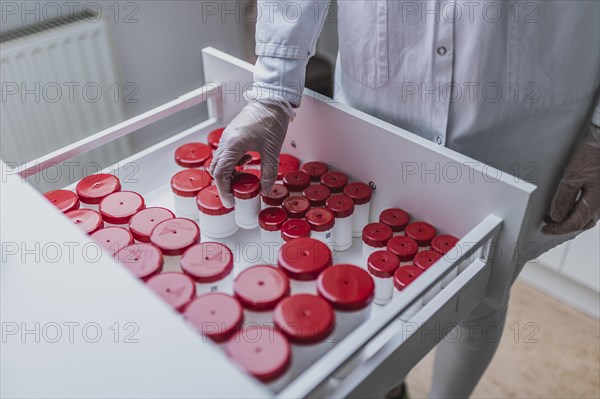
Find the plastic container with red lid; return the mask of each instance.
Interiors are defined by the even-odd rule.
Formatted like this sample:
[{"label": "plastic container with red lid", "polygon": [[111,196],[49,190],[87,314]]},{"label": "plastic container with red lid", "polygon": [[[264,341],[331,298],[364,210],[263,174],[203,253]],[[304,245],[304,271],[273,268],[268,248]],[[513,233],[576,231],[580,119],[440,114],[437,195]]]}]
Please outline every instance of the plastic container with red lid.
[{"label": "plastic container with red lid", "polygon": [[214,292],[219,292],[232,293],[232,288],[234,259],[231,251],[225,244],[214,242],[202,242],[189,247],[181,257],[180,264],[182,271],[196,282],[196,291],[197,295]]},{"label": "plastic container with red lid", "polygon": [[156,225],[165,220],[175,218],[175,215],[168,209],[160,207],[150,207],[142,210],[133,215],[129,223],[129,229],[135,239],[139,242],[150,243],[150,236],[152,231]]},{"label": "plastic container with red lid", "polygon": [[283,209],[287,212],[288,218],[293,219],[297,219],[304,218],[306,214],[310,208],[310,203],[306,198],[299,196],[290,196],[283,201],[282,205]]},{"label": "plastic container with red lid", "polygon": [[284,242],[289,242],[296,239],[306,237],[304,238],[309,238],[311,234],[311,229],[310,225],[306,220],[302,219],[289,219],[282,225],[281,232],[281,237]]},{"label": "plastic container with red lid", "polygon": [[336,219],[333,212],[326,208],[311,208],[306,214],[305,218],[311,227],[311,238],[316,239],[324,243],[329,247],[331,251],[335,250],[336,241],[334,229],[335,229]]},{"label": "plastic container with red lid", "polygon": [[327,199],[326,206],[335,216],[335,222],[333,234],[335,246],[334,247],[336,251],[344,251],[348,249],[352,246],[353,230],[353,220],[355,212],[355,205],[353,199],[343,194],[334,194]]},{"label": "plastic container with red lid", "polygon": [[321,273],[318,279],[318,293],[331,304],[334,310],[337,324],[337,329],[331,339],[336,342],[342,339],[368,319],[371,311],[371,303],[374,296],[374,283],[369,273],[360,267],[348,264],[338,264],[330,267]]},{"label": "plastic container with red lid", "polygon": [[311,180],[309,175],[301,170],[296,170],[286,173],[283,178],[283,182],[290,192],[290,195],[302,195],[303,190],[310,185]]},{"label": "plastic container with red lid", "polygon": [[124,228],[112,226],[98,230],[91,235],[92,240],[93,239],[101,246],[112,255],[116,254],[120,250],[134,243],[134,239],[130,231]]},{"label": "plastic container with red lid", "polygon": [[121,187],[120,181],[115,175],[100,173],[87,176],[79,181],[76,187],[76,192],[81,204],[81,208],[89,208],[96,209],[95,205],[99,204],[103,198],[110,194],[120,191]]},{"label": "plastic container with red lid", "polygon": [[436,230],[431,224],[420,221],[416,221],[408,224],[405,229],[405,235],[415,240],[419,246],[420,250],[429,250],[432,241],[436,234]]},{"label": "plastic container with red lid", "polygon": [[277,180],[282,180],[284,175],[289,172],[301,169],[300,168],[300,161],[294,156],[290,154],[280,153],[279,160],[277,176]]},{"label": "plastic container with red lid", "polygon": [[361,237],[363,228],[370,222],[370,207],[373,191],[371,187],[368,184],[360,182],[354,182],[344,186],[343,193],[354,201],[355,209],[352,218],[352,237]]},{"label": "plastic container with red lid", "polygon": [[317,294],[317,281],[319,274],[332,265],[332,254],[328,246],[318,240],[310,238],[299,238],[284,244],[279,251],[277,262],[279,268],[285,272],[289,279],[292,294],[306,293]]},{"label": "plastic container with red lid", "polygon": [[[422,274],[423,270],[413,265],[405,265],[398,268],[394,274],[394,293],[393,295],[394,299],[402,296],[403,290]],[[407,321],[419,311],[423,306],[423,301],[418,299],[400,316],[401,320]]]},{"label": "plastic container with red lid", "polygon": [[324,207],[328,198],[330,197],[331,193],[329,189],[325,186],[321,184],[313,184],[304,189],[302,193],[303,197],[307,199],[310,203],[310,207]]},{"label": "plastic container with red lid", "polygon": [[195,298],[195,287],[194,283],[189,277],[182,273],[172,272],[168,272],[155,275],[147,280],[146,283],[153,291],[163,299],[174,309],[180,312],[184,310],[186,305]]},{"label": "plastic container with red lid", "polygon": [[[414,259],[414,265],[420,268],[424,271],[428,269],[439,260],[444,256],[440,253],[433,250],[426,250],[418,252]],[[455,267],[449,271],[449,272],[442,280],[439,284],[439,289],[446,287],[458,274],[458,269]]]},{"label": "plastic container with red lid", "polygon": [[186,168],[200,168],[204,167],[206,160],[212,156],[212,149],[209,145],[202,143],[194,142],[185,144],[177,148],[175,152],[175,162],[180,166]]},{"label": "plastic container with red lid", "polygon": [[70,211],[79,209],[80,205],[80,202],[77,194],[69,190],[55,190],[44,193],[44,197],[49,201],[62,212],[66,213]]},{"label": "plastic container with red lid", "polygon": [[223,344],[237,332],[239,331],[243,324],[243,309],[236,299],[224,293],[208,293],[199,296],[188,304],[183,312],[184,319],[196,328],[199,333],[217,343]]},{"label": "plastic container with red lid", "polygon": [[99,211],[101,214],[103,219],[107,224],[118,225],[125,225],[129,223],[131,218],[138,212],[145,208],[145,202],[142,196],[137,193],[130,191],[121,191],[110,194],[104,198],[102,200],[99,205]]},{"label": "plastic container with red lid", "polygon": [[275,183],[272,187],[268,195],[261,194],[262,201],[261,202],[261,208],[281,206],[284,200],[289,197],[289,190],[282,184]]},{"label": "plastic container with red lid", "polygon": [[244,229],[252,229],[258,227],[258,213],[261,209],[259,196],[261,188],[260,179],[256,176],[249,173],[242,172],[235,175],[231,182],[232,192],[234,197],[235,219],[238,226]]},{"label": "plastic container with red lid", "polygon": [[175,210],[178,216],[189,218],[195,220],[198,218],[198,211],[196,203],[196,195],[204,188],[210,186],[212,182],[212,178],[208,172],[198,169],[186,169],[176,173],[171,179],[171,190],[173,194],[175,206]]},{"label": "plastic container with red lid", "polygon": [[329,168],[327,164],[322,162],[316,161],[311,161],[302,165],[301,170],[306,173],[310,176],[311,183],[319,183],[322,175],[328,172]]},{"label": "plastic container with red lid", "polygon": [[410,217],[408,213],[401,209],[397,208],[388,208],[380,213],[379,222],[388,225],[392,230],[394,236],[399,235],[404,235],[404,231],[409,222]]},{"label": "plastic container with red lid", "polygon": [[393,236],[388,242],[387,246],[387,250],[395,254],[399,259],[401,267],[403,265],[412,264],[415,256],[419,250],[418,244],[412,238],[405,236]]},{"label": "plastic container with red lid", "polygon": [[214,150],[216,150],[220,141],[220,139],[225,129],[226,128],[219,128],[210,132],[207,137],[207,141],[210,147]]},{"label": "plastic container with red lid", "polygon": [[369,256],[376,251],[385,249],[390,238],[392,238],[392,231],[390,227],[381,223],[370,223],[363,228],[362,235],[363,246],[362,251],[361,266],[367,269],[367,261]]},{"label": "plastic container with red lid", "polygon": [[142,243],[137,243],[128,246],[120,250],[115,257],[119,262],[133,273],[137,277],[145,281],[158,274],[162,271],[164,259],[160,250],[152,244]]},{"label": "plastic container with red lid", "polygon": [[209,186],[200,191],[196,198],[197,207],[199,211],[199,223],[202,228],[202,235],[214,239],[219,239],[228,237],[236,233],[239,228],[236,222],[234,208],[226,208],[223,204],[221,200],[216,186]]},{"label": "plastic container with red lid", "polygon": [[280,248],[283,243],[281,235],[281,228],[287,220],[287,214],[281,207],[269,207],[260,211],[258,217],[261,239],[261,249],[262,259],[269,264],[275,264],[277,258],[277,254]]},{"label": "plastic container with red lid", "polygon": [[104,223],[101,215],[97,211],[90,209],[78,209],[66,213],[66,216],[70,218],[76,225],[86,233],[91,234],[104,227]]},{"label": "plastic container with red lid", "polygon": [[246,324],[250,323],[267,324],[272,323],[272,314],[274,309],[279,302],[290,293],[290,287],[288,278],[284,272],[273,266],[267,265],[256,265],[248,268],[244,270],[235,277],[233,290],[236,298],[238,299],[244,308]]},{"label": "plastic container with red lid", "polygon": [[166,272],[176,271],[180,271],[180,263],[181,255],[190,247],[199,242],[200,238],[200,231],[197,224],[193,220],[182,218],[168,219],[158,224],[152,231],[150,239],[152,244],[161,250],[164,257],[164,268]]},{"label": "plastic container with red lid", "polygon": [[326,173],[321,176],[320,183],[326,186],[330,189],[331,193],[342,193],[345,187],[348,183],[348,179],[347,175],[341,172],[331,171]]},{"label": "plastic container with red lid", "polygon": [[455,247],[459,240],[456,236],[445,234],[443,235],[439,235],[433,238],[431,242],[431,249],[432,249],[444,255],[446,254]]},{"label": "plastic container with red lid", "polygon": [[394,274],[400,264],[397,256],[391,252],[386,250],[374,251],[370,256],[369,255],[367,268],[373,279],[375,284],[374,303],[383,305],[390,301],[393,295],[394,286],[393,281]]}]

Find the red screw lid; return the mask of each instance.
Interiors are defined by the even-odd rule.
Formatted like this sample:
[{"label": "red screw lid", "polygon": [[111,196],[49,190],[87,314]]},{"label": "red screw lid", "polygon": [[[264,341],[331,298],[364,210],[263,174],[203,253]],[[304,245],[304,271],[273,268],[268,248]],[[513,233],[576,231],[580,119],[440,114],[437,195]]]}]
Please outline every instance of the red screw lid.
[{"label": "red screw lid", "polygon": [[292,192],[302,192],[306,187],[310,185],[310,176],[306,173],[302,171],[296,170],[287,173],[284,175],[283,180],[284,185]]},{"label": "red screw lid", "polygon": [[387,245],[387,249],[393,253],[398,257],[400,262],[408,262],[412,260],[419,250],[418,245],[415,240],[409,237],[405,236],[394,236],[388,241]]},{"label": "red screw lid", "polygon": [[55,190],[44,193],[44,197],[54,205],[62,212],[65,213],[74,210],[79,209],[80,203],[78,196],[74,192],[67,190]]},{"label": "red screw lid", "polygon": [[208,144],[196,143],[187,143],[177,148],[175,152],[175,161],[179,166],[187,168],[198,168],[204,166],[207,159],[211,157],[212,153],[212,149]]},{"label": "red screw lid", "polygon": [[333,228],[335,223],[335,217],[333,213],[329,209],[325,208],[311,208],[306,214],[306,220],[310,225],[312,231],[320,232],[324,232],[329,230]]},{"label": "red screw lid", "polygon": [[287,214],[282,208],[276,207],[270,207],[266,208],[259,212],[258,216],[259,226],[263,229],[267,231],[279,231],[284,223],[287,219]]},{"label": "red screw lid", "polygon": [[310,237],[311,228],[309,223],[303,219],[289,219],[281,226],[281,234],[283,241],[288,242],[292,240],[304,237]]},{"label": "red screw lid", "polygon": [[292,343],[299,344],[312,345],[317,344],[323,341],[333,332],[335,325],[335,316],[331,305],[324,299],[316,295],[301,294],[288,297],[281,301],[275,309],[273,317],[276,326]]},{"label": "red screw lid", "polygon": [[156,246],[162,251],[163,255],[172,256],[182,255],[189,247],[199,242],[200,236],[200,231],[197,224],[191,220],[183,218],[168,219],[158,224],[152,231],[150,239],[152,244]]},{"label": "red screw lid", "polygon": [[257,196],[260,192],[261,185],[260,184],[260,179],[255,175],[248,173],[242,172],[236,174],[232,180],[231,185],[233,194],[235,198],[242,199],[251,199]]},{"label": "red screw lid", "polygon": [[200,296],[188,304],[183,313],[183,317],[197,329],[200,333],[216,342],[221,343],[227,341],[235,332],[239,330],[243,322],[243,309],[237,300],[231,296],[221,293],[208,293]]},{"label": "red screw lid", "polygon": [[143,197],[135,192],[127,191],[120,191],[107,196],[99,203],[99,210],[103,218],[107,223],[116,224],[126,224],[130,222],[131,217],[141,210],[145,208],[145,203]]},{"label": "red screw lid", "polygon": [[259,165],[261,161],[261,157],[259,152],[253,151],[248,151],[247,154],[251,156],[251,160],[246,164],[250,165]]},{"label": "red screw lid", "polygon": [[391,228],[393,232],[402,232],[405,228],[409,222],[409,215],[404,210],[396,208],[390,208],[381,212],[379,219],[380,222],[386,224]]},{"label": "red screw lid", "polygon": [[101,214],[91,209],[78,209],[66,213],[66,217],[67,216],[80,228],[87,233],[91,234],[100,229],[104,227],[104,223]]},{"label": "red screw lid", "polygon": [[242,170],[243,172],[251,174],[255,176],[260,179],[261,177],[261,169],[258,169],[250,167],[244,166]]},{"label": "red screw lid", "polygon": [[458,243],[459,239],[451,235],[441,235],[434,237],[431,243],[432,249],[442,254],[446,254],[448,252]]},{"label": "red screw lid", "polygon": [[383,250],[372,252],[372,254],[368,257],[368,271],[374,276],[380,278],[392,278],[400,263],[398,257],[393,253],[389,251]]},{"label": "red screw lid", "polygon": [[121,227],[106,227],[108,228],[99,229],[90,236],[106,250],[113,255],[120,250],[134,243],[134,239],[129,230]]},{"label": "red screw lid", "polygon": [[303,190],[303,195],[310,203],[311,207],[321,207],[325,206],[327,198],[331,195],[330,189],[321,184],[317,184],[313,185],[310,185]]},{"label": "red screw lid", "polygon": [[360,182],[353,182],[344,187],[343,192],[344,194],[353,199],[353,200],[356,205],[360,205],[368,203],[372,197],[372,191],[371,187],[367,184]]},{"label": "red screw lid", "polygon": [[252,325],[237,332],[228,342],[226,348],[227,355],[251,375],[264,383],[275,380],[283,374],[289,367],[291,360],[291,348],[289,343],[285,337],[280,332],[269,327],[263,327]]},{"label": "red screw lid", "polygon": [[302,170],[310,176],[311,181],[319,182],[322,175],[328,172],[328,165],[322,162],[316,161],[311,161],[306,163],[302,166]]},{"label": "red screw lid", "polygon": [[171,190],[177,195],[183,197],[195,197],[201,189],[211,185],[212,178],[208,172],[198,169],[186,169],[174,174],[171,180]]},{"label": "red screw lid", "polygon": [[110,194],[121,190],[121,185],[119,179],[115,176],[108,174],[104,174],[93,174],[82,179],[76,186],[76,192],[81,202],[88,204],[98,204],[106,196]]},{"label": "red screw lid", "polygon": [[336,194],[329,197],[326,202],[327,209],[328,209],[333,213],[336,218],[345,218],[351,216],[354,212],[354,202],[352,198],[343,194]]},{"label": "red screw lid", "polygon": [[442,257],[441,253],[431,250],[425,250],[427,251],[422,251],[416,254],[414,258],[414,265],[421,269],[426,270],[430,267]]},{"label": "red screw lid", "polygon": [[277,180],[281,180],[286,173],[296,170],[299,170],[300,166],[300,161],[295,157],[293,155],[282,153],[279,157],[278,173]]},{"label": "red screw lid", "polygon": [[198,209],[203,213],[209,215],[223,215],[228,213],[233,212],[234,208],[226,208],[223,204],[221,200],[216,186],[208,186],[200,191],[197,196],[196,199]]},{"label": "red screw lid", "polygon": [[429,246],[436,233],[435,228],[431,225],[425,222],[412,222],[406,226],[405,230],[405,234],[409,237],[413,238],[417,242],[420,247]]},{"label": "red screw lid", "polygon": [[158,274],[147,280],[146,284],[157,294],[161,297],[175,309],[179,311],[182,311],[186,304],[190,302],[195,296],[195,284],[191,279],[182,273],[172,272]]},{"label": "red screw lid", "polygon": [[286,243],[279,249],[277,264],[291,279],[303,281],[309,281],[316,280],[321,272],[332,265],[332,255],[330,249],[322,242],[318,240],[309,238],[299,238]]},{"label": "red screw lid", "polygon": [[320,295],[330,302],[334,309],[344,311],[355,311],[363,309],[369,305],[374,295],[374,282],[370,275],[360,267],[348,264],[340,264],[329,267],[321,273],[318,279],[318,291]]},{"label": "red screw lid", "polygon": [[392,238],[393,233],[390,227],[384,224],[380,223],[370,223],[363,228],[362,233],[362,239],[364,243],[372,247],[385,247],[387,244],[390,238]]},{"label": "red screw lid", "polygon": [[266,311],[274,309],[279,301],[289,294],[290,288],[287,276],[281,271],[274,267],[266,265],[261,265],[257,266],[253,266],[241,272],[236,278],[234,282],[234,292],[236,297],[246,309],[256,311]]},{"label": "red screw lid", "polygon": [[153,229],[156,225],[165,220],[175,218],[175,215],[169,209],[158,207],[152,207],[150,208],[146,208],[138,212],[130,219],[129,228],[133,236],[137,241],[144,242],[150,242],[150,236]]},{"label": "red screw lid", "polygon": [[132,244],[120,250],[116,255],[117,260],[139,278],[143,280],[146,280],[158,274],[162,270],[163,264],[163,256],[159,249],[150,244],[142,243],[138,244]]},{"label": "red screw lid", "polygon": [[306,214],[310,208],[310,204],[308,200],[303,197],[299,196],[292,196],[285,199],[282,204],[283,209],[287,212],[289,218],[304,218]]},{"label": "red screw lid", "polygon": [[[203,166],[199,168],[201,170],[208,171],[212,162],[213,158],[212,156],[208,158],[207,158]],[[212,179],[212,176],[211,177]]]},{"label": "red screw lid", "polygon": [[225,129],[226,128],[220,128],[212,131],[208,134],[207,141],[210,146],[213,150],[217,148],[221,137]]},{"label": "red screw lid", "polygon": [[206,242],[193,245],[187,249],[182,256],[180,263],[183,272],[199,283],[210,283],[222,280],[230,274],[233,270],[233,255],[230,249],[226,246],[220,243],[214,242]]},{"label": "red screw lid", "polygon": [[281,206],[283,202],[289,195],[289,191],[284,185],[280,184],[274,184],[268,196],[262,194],[262,199],[264,203],[270,206]]},{"label": "red screw lid", "polygon": [[332,193],[339,193],[343,192],[344,187],[348,184],[348,177],[344,173],[340,172],[331,171],[326,173],[321,176],[320,183],[328,187]]},{"label": "red screw lid", "polygon": [[422,273],[422,269],[419,268],[413,265],[405,265],[398,268],[394,274],[394,285],[396,289],[400,291],[407,287],[411,283]]}]

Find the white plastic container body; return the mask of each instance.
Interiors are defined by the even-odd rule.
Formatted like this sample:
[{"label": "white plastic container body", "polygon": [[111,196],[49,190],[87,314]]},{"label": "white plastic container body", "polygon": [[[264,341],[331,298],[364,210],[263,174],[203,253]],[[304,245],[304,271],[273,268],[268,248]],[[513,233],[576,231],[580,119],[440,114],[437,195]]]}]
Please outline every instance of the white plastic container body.
[{"label": "white plastic container body", "polygon": [[261,200],[259,195],[258,195],[250,199],[240,199],[236,197],[234,199],[235,217],[235,221],[238,226],[243,229],[253,229],[258,227],[258,214],[261,208],[260,205]]},{"label": "white plastic container body", "polygon": [[344,218],[336,218],[334,228],[333,227],[334,249],[337,251],[344,251],[350,248],[352,244],[352,240],[353,236],[352,232],[353,226],[353,218],[355,214],[349,216]]},{"label": "white plastic container body", "polygon": [[297,280],[290,277],[289,279],[290,285],[291,295],[302,294],[308,294],[317,295],[317,280],[310,280],[306,281],[302,280]]},{"label": "white plastic container body", "polygon": [[361,237],[363,228],[370,222],[370,201],[365,204],[355,205],[354,210],[352,217],[352,237]]},{"label": "white plastic container body", "polygon": [[80,204],[79,209],[91,209],[97,211],[99,210],[99,204],[88,204],[81,201],[80,200]]},{"label": "white plastic container body", "polygon": [[230,295],[233,293],[233,270],[227,276],[220,280],[213,282],[209,283],[205,283],[195,282],[196,290],[196,296],[216,292],[224,293]]},{"label": "white plastic container body", "polygon": [[269,205],[264,202],[261,197],[260,203],[261,209],[261,210],[265,209],[269,207],[281,207],[281,205]]},{"label": "white plastic container body", "polygon": [[247,328],[251,326],[261,326],[265,327],[274,328],[273,316],[273,312],[272,310],[260,312],[247,309],[244,309],[244,319],[243,328]]},{"label": "white plastic container body", "polygon": [[312,230],[311,229],[311,233],[310,237],[318,240],[324,243],[328,246],[330,250],[334,251],[335,247],[335,233],[334,235],[335,224],[331,229],[326,231],[320,232]]},{"label": "white plastic container body", "polygon": [[371,274],[375,284],[374,297],[373,301],[375,304],[382,305],[388,303],[392,298],[394,289],[393,276],[388,278],[382,278],[375,276]]},{"label": "white plastic container body", "polygon": [[374,247],[367,244],[363,241],[362,252],[361,260],[361,264],[360,266],[366,270],[367,270],[367,265],[368,257],[374,252],[381,250],[385,250],[387,246],[378,247]]},{"label": "white plastic container body", "polygon": [[199,223],[202,235],[211,238],[219,239],[228,237],[236,233],[240,229],[236,223],[234,212],[230,212],[222,215],[208,215],[198,210],[199,219]]},{"label": "white plastic container body", "polygon": [[184,197],[173,193],[174,200],[175,212],[177,216],[182,217],[188,218],[194,220],[198,220],[198,210],[197,206],[196,197]]},{"label": "white plastic container body", "polygon": [[405,232],[404,231],[396,232],[394,230],[393,235],[394,236],[404,236],[405,234]]},{"label": "white plastic container body", "polygon": [[283,243],[281,236],[281,230],[270,231],[260,228],[261,240],[261,249],[262,259],[269,264],[276,264],[278,252]]},{"label": "white plastic container body", "polygon": [[293,378],[301,374],[311,365],[324,354],[330,350],[335,345],[329,337],[320,342],[310,345],[302,345],[293,343],[291,344],[292,354],[292,359],[289,371]]},{"label": "white plastic container body", "polygon": [[[401,320],[406,321],[410,320],[423,306],[424,305],[422,300],[417,299],[414,304],[409,307],[400,317]],[[395,301],[396,299],[397,298],[401,298],[403,294],[402,291],[398,290],[399,289],[394,288],[393,293],[393,297]]]},{"label": "white plastic container body", "polygon": [[339,342],[358,327],[369,318],[371,311],[371,305],[356,311],[345,311],[335,310],[336,327],[330,338],[334,344],[335,343]]},{"label": "white plastic container body", "polygon": [[163,273],[166,272],[182,272],[182,270],[180,266],[181,256],[181,255],[174,256],[170,256],[166,255],[163,254],[164,263],[163,268]]}]

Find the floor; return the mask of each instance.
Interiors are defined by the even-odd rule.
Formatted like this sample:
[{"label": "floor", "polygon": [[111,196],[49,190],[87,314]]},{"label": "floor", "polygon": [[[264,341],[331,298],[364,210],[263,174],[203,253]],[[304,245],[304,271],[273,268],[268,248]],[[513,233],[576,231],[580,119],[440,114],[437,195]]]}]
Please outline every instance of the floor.
[{"label": "floor", "polygon": [[[486,373],[473,394],[473,398],[600,398],[600,322],[581,313],[518,280],[512,290],[510,304],[503,338],[498,351]],[[432,352],[408,375],[408,385],[411,398],[426,398],[431,380],[433,357]],[[539,330],[527,339],[527,334],[533,332],[532,326],[527,332],[524,328],[527,322],[535,323]],[[515,340],[515,333],[517,325],[520,330],[519,339]]]}]

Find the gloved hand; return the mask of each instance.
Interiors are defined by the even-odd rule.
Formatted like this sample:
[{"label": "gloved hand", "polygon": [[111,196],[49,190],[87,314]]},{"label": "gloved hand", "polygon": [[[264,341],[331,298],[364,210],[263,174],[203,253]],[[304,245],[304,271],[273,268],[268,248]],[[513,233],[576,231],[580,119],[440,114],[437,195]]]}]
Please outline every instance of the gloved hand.
[{"label": "gloved hand", "polygon": [[542,233],[553,235],[565,234],[589,229],[595,226],[600,217],[600,127],[590,124],[588,131],[578,144],[566,168],[552,201],[548,224],[542,227]]},{"label": "gloved hand", "polygon": [[261,159],[261,193],[268,193],[276,179],[279,162],[279,154],[285,138],[290,120],[290,114],[282,107],[275,104],[254,101],[246,105],[227,127],[224,131],[208,171],[214,178],[222,201],[225,206],[231,208],[235,204],[231,190],[231,179],[237,165],[244,157],[248,151],[256,151],[260,153]]}]

